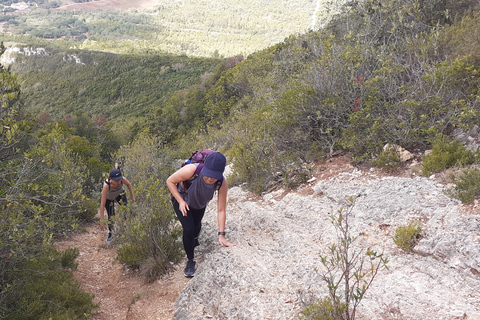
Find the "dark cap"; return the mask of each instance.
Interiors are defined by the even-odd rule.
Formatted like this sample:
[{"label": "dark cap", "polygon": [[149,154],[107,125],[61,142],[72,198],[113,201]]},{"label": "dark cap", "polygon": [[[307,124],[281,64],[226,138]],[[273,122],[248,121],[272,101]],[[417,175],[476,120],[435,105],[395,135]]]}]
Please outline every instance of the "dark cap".
[{"label": "dark cap", "polygon": [[224,155],[218,152],[216,152],[209,155],[208,155],[205,161],[204,166],[202,170],[202,172],[204,176],[214,178],[218,180],[222,179],[224,170],[226,165],[226,159]]},{"label": "dark cap", "polygon": [[123,179],[123,177],[119,169],[115,169],[111,170],[110,174],[110,178],[115,181]]}]

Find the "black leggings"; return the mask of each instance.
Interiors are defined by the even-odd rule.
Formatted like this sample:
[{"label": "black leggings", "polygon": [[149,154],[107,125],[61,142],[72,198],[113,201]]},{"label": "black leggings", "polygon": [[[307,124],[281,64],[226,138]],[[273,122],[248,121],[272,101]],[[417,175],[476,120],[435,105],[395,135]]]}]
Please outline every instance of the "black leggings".
[{"label": "black leggings", "polygon": [[194,209],[190,208],[185,218],[179,209],[179,203],[174,199],[172,201],[174,210],[178,218],[181,223],[183,230],[183,243],[186,254],[188,259],[190,260],[194,258],[195,239],[199,236],[201,229],[202,224],[201,222],[203,218],[206,208],[200,209]]},{"label": "black leggings", "polygon": [[113,230],[113,228],[112,217],[115,216],[115,202],[119,203],[121,205],[127,205],[127,200],[126,193],[122,193],[113,200],[110,200],[106,199],[105,206],[107,212],[108,218],[108,227],[110,234]]}]

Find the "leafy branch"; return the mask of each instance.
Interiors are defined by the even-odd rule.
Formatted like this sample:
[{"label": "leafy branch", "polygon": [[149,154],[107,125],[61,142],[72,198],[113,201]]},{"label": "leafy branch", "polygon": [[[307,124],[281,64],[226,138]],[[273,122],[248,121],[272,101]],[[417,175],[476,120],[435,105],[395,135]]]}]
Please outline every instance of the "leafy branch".
[{"label": "leafy branch", "polygon": [[388,259],[370,248],[365,249],[355,245],[356,237],[351,236],[349,220],[351,216],[355,203],[356,198],[348,197],[349,205],[345,208],[340,208],[336,213],[331,216],[331,221],[335,228],[337,239],[337,243],[333,243],[329,248],[329,252],[325,255],[321,255],[321,261],[325,269],[322,273],[322,278],[327,284],[329,291],[329,299],[333,306],[333,311],[331,315],[334,319],[351,320],[355,319],[357,308],[362,299],[380,270],[387,267]]}]

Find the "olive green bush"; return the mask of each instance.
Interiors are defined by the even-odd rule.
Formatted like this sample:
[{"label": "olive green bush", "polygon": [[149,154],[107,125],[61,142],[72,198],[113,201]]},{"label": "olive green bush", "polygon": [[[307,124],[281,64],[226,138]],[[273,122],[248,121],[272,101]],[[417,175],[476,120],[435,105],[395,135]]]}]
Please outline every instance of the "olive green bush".
[{"label": "olive green bush", "polygon": [[[331,297],[326,297],[311,304],[301,311],[299,316],[299,320],[334,320],[338,319],[338,313],[343,314],[346,310],[346,305],[340,302],[332,303]],[[337,307],[334,306],[337,305]]]},{"label": "olive green bush", "polygon": [[[68,234],[79,226],[78,217],[91,214],[81,205],[89,199],[82,186],[85,177],[84,166],[79,156],[68,147],[71,136],[67,127],[61,124],[53,125],[46,129],[38,131],[40,125],[24,114],[18,99],[20,88],[10,70],[0,67],[0,101],[2,105],[0,113],[1,134],[0,143],[0,311],[0,319],[87,319],[95,306],[92,301],[93,296],[84,292],[77,281],[73,279],[72,271],[76,269],[75,259],[79,256],[78,250],[70,249],[59,253],[53,246],[54,239],[59,236]],[[3,54],[3,45],[0,50]]]},{"label": "olive green bush", "polygon": [[419,235],[422,229],[422,225],[420,221],[410,221],[408,225],[402,226],[397,228],[394,235],[393,240],[396,245],[400,248],[405,251],[411,251],[417,243],[419,238]]},{"label": "olive green bush", "polygon": [[438,172],[444,169],[456,166],[462,166],[474,163],[478,157],[473,151],[469,150],[457,140],[450,140],[450,138],[444,135],[438,135],[435,139],[432,146],[432,152],[424,157],[422,164],[422,171],[425,176],[429,176],[434,172]]},{"label": "olive green bush", "polygon": [[114,238],[117,245],[118,260],[132,267],[139,268],[148,281],[152,281],[165,274],[172,268],[173,264],[179,261],[183,256],[181,237],[181,229],[173,210],[170,199],[170,194],[166,185],[166,179],[175,169],[173,158],[169,150],[161,147],[161,140],[145,132],[140,134],[132,144],[123,146],[118,153],[118,158],[125,155],[125,163],[121,170],[126,178],[131,182],[136,199],[136,204],[130,204],[126,207],[119,207],[116,217]]},{"label": "olive green bush", "polygon": [[[50,246],[45,245],[41,248],[36,248],[35,259],[24,259],[14,256],[6,257],[6,264],[2,263],[2,268],[7,267],[9,271],[2,269],[2,290],[0,294],[0,319],[18,320],[57,319],[75,320],[89,319],[92,311],[98,306],[93,303],[93,296],[83,291],[79,282],[73,278],[72,273],[76,268],[75,260],[79,254],[78,249],[68,249],[62,253]],[[3,281],[7,280],[6,286]],[[11,268],[13,264],[16,268]]]},{"label": "olive green bush", "polygon": [[400,155],[399,153],[394,147],[390,146],[380,154],[378,158],[373,161],[373,165],[386,170],[389,171],[395,170],[401,166]]},{"label": "olive green bush", "polygon": [[467,169],[461,172],[459,176],[456,179],[455,183],[455,187],[450,192],[451,195],[457,198],[464,203],[469,203],[474,201],[476,196],[480,196],[480,171],[477,167],[473,169]]}]

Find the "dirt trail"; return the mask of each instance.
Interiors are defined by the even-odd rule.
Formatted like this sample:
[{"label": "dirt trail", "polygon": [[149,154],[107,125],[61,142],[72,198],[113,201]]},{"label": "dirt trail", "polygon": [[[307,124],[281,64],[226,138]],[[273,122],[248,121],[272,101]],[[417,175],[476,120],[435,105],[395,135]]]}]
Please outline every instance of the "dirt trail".
[{"label": "dirt trail", "polygon": [[124,320],[173,319],[174,305],[176,299],[189,280],[183,276],[182,262],[173,273],[153,283],[146,283],[143,277],[136,272],[123,267],[116,259],[117,255],[114,246],[105,243],[105,233],[100,231],[97,225],[91,225],[86,228],[86,232],[77,234],[55,244],[60,251],[70,247],[77,247],[80,251],[80,255],[77,259],[78,268],[74,273],[74,277],[81,282],[84,290],[95,295],[94,302],[101,305],[94,312],[93,320],[104,320],[119,319]]}]

